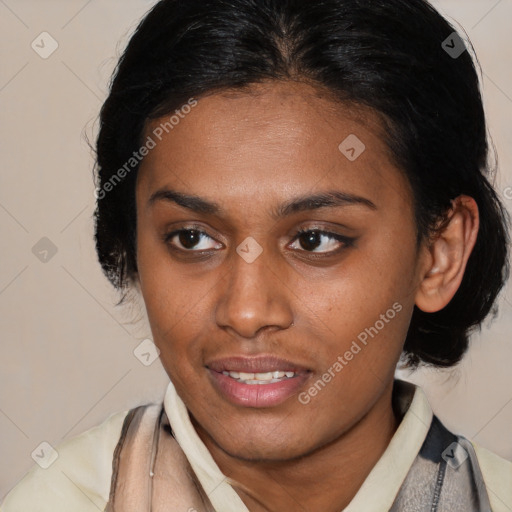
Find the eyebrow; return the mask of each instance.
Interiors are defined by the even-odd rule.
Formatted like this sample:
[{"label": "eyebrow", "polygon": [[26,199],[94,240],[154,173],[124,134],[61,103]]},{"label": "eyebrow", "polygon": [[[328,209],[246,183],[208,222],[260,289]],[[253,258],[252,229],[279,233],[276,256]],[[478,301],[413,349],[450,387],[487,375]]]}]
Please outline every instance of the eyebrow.
[{"label": "eyebrow", "polygon": [[[377,206],[369,199],[353,194],[340,191],[326,191],[317,194],[300,196],[287,201],[271,212],[272,217],[276,219],[283,218],[299,212],[307,211],[311,211],[323,208],[330,208],[357,205],[361,205],[366,207],[371,210],[377,210]],[[152,206],[159,201],[170,202],[197,213],[222,216],[223,210],[218,203],[196,196],[164,188],[153,193],[148,201],[148,206]]]}]

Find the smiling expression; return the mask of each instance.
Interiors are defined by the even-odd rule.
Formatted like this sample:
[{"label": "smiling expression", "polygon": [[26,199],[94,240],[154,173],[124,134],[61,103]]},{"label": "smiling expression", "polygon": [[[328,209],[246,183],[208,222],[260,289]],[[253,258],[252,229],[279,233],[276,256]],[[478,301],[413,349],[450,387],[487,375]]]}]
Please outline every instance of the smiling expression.
[{"label": "smiling expression", "polygon": [[[229,455],[246,459],[284,459],[297,457],[324,446],[346,432],[370,412],[389,408],[390,386],[406,335],[422,270],[421,252],[417,250],[411,188],[402,172],[392,163],[376,116],[370,111],[336,102],[310,85],[273,81],[239,93],[220,92],[198,99],[198,103],[150,152],[140,166],[136,190],[138,276],[154,339],[163,365],[201,432]],[[338,371],[332,371],[339,356],[346,353],[361,332],[373,326],[397,302],[402,309]],[[298,398],[331,369],[334,376],[305,406]],[[338,148],[351,134],[364,144],[364,150],[355,160]],[[146,126],[146,137],[162,120],[154,120]]]}]

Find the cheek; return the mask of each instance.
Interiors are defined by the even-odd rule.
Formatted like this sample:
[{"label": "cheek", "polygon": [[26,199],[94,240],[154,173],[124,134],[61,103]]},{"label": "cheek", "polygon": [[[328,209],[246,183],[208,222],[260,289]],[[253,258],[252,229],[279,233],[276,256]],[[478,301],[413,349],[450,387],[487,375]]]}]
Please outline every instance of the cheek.
[{"label": "cheek", "polygon": [[[306,285],[297,286],[296,293],[301,295],[301,301],[315,316],[319,316],[328,324],[334,324],[339,328],[344,326],[359,325],[374,321],[397,301],[404,305],[414,299],[412,292],[415,263],[412,251],[407,250],[408,245],[404,244],[399,250],[385,239],[376,238],[362,242],[343,263],[324,276],[321,280],[313,280]],[[345,328],[337,332],[347,332]]]},{"label": "cheek", "polygon": [[137,255],[138,259],[138,268],[141,290],[154,340],[161,353],[161,360],[166,368],[178,365],[187,357],[187,351],[195,350],[191,340],[197,337],[200,327],[197,317],[204,314],[202,304],[207,286],[196,287],[183,272],[179,272],[177,266],[172,263],[165,245],[161,242],[156,242],[147,233],[141,231],[142,235],[138,239]]},{"label": "cheek", "polygon": [[316,331],[323,340],[320,349],[326,356],[323,362],[328,367],[334,363],[339,355],[347,354],[348,365],[345,374],[351,373],[356,382],[361,380],[361,369],[383,376],[389,372],[400,355],[414,305],[414,296],[411,292],[415,265],[414,254],[410,244],[403,244],[402,249],[397,251],[395,244],[389,240],[393,237],[383,236],[361,245],[341,266],[321,283],[302,288],[301,301],[301,310],[312,331]]},{"label": "cheek", "polygon": [[137,257],[138,271],[141,289],[149,315],[159,324],[165,321],[170,324],[175,323],[178,318],[183,317],[186,313],[185,304],[193,304],[192,289],[186,284],[187,279],[183,273],[178,272],[176,264],[172,262],[168,249],[165,244],[154,231],[153,227],[147,226],[142,223],[138,226]]},{"label": "cheek", "polygon": [[415,238],[413,226],[408,224],[404,218],[393,216],[372,229],[362,242],[349,270],[351,279],[357,285],[362,305],[376,303],[381,305],[398,300],[402,300],[412,291],[411,286],[414,282],[416,263]]}]

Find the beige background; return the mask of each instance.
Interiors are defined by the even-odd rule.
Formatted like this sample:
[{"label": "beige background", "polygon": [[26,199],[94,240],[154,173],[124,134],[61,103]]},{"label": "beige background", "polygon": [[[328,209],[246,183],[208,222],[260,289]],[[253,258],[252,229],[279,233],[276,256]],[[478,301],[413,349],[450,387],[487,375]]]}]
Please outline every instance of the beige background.
[{"label": "beige background", "polygon": [[[44,440],[54,445],[103,421],[110,413],[162,398],[167,378],[158,360],[147,368],[134,357],[133,351],[151,332],[136,308],[115,308],[116,295],[102,275],[94,254],[92,214],[94,205],[92,170],[93,159],[83,135],[95,140],[97,117],[113,67],[134,26],[154,1],[144,0],[0,0],[0,15],[2,48],[0,78],[2,164],[0,194],[0,217],[2,260],[0,271],[0,296],[2,351],[0,362],[0,499],[32,465],[31,452]],[[512,341],[512,293],[510,285],[502,297],[499,317],[474,337],[471,351],[458,369],[444,372],[420,372],[406,378],[423,383],[434,409],[448,427],[471,438],[512,461]],[[434,5],[463,26],[474,43],[484,74],[484,96],[493,138],[499,154],[501,168],[497,188],[505,196],[508,209],[512,210],[512,181],[512,47],[512,0],[437,0]],[[47,59],[43,59],[30,47],[33,40],[43,31],[50,33],[60,47]],[[45,263],[35,257],[31,248],[45,236],[57,247],[57,253]]]}]

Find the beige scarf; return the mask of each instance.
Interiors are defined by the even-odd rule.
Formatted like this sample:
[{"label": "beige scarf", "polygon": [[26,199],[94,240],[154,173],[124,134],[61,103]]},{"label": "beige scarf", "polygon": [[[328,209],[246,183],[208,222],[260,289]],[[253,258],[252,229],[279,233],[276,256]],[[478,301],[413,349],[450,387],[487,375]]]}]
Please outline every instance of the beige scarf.
[{"label": "beige scarf", "polygon": [[215,512],[196,477],[185,455],[172,435],[168,419],[161,403],[147,406],[140,406],[130,411],[124,422],[119,441],[114,452],[112,480],[109,501],[104,512],[171,512],[175,511],[192,512]]}]

